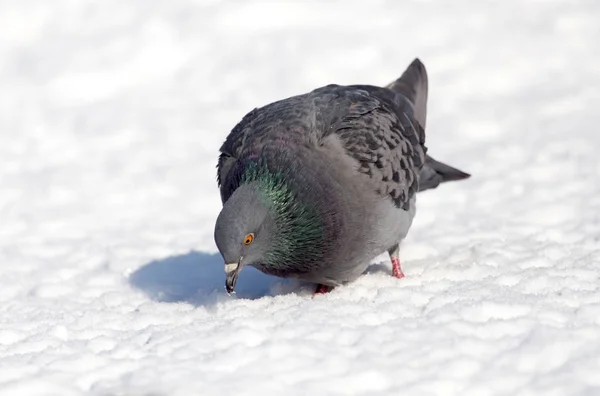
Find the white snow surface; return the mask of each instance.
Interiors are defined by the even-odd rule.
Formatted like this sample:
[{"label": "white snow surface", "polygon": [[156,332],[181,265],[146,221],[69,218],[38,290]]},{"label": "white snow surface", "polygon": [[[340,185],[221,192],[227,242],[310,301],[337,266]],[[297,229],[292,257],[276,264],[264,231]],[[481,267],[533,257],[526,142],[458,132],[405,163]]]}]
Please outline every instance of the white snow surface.
[{"label": "white snow surface", "polygon": [[[0,395],[8,395],[506,395],[600,395],[600,4],[597,0],[259,1],[175,0],[0,0]],[[472,173],[473,178],[419,194],[416,220],[400,251],[406,278],[392,278],[389,261],[380,257],[360,280],[313,299],[310,285],[268,277],[248,267],[242,272],[236,297],[225,294],[223,264],[213,242],[213,226],[221,205],[214,177],[219,146],[233,126],[252,108],[330,83],[386,84],[398,76],[416,55],[426,64],[430,77],[428,145],[433,157]]]}]

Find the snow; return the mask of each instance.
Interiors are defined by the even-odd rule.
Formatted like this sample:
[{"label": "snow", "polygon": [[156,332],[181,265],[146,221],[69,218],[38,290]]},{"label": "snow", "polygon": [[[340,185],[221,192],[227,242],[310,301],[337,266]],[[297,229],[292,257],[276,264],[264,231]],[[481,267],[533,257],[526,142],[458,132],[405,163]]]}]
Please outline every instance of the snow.
[{"label": "snow", "polygon": [[[182,0],[12,1],[0,1],[0,319],[0,394],[5,395],[288,395],[591,395],[600,393],[600,159],[600,112],[600,4],[595,0],[479,1],[254,1]],[[225,294],[223,265],[211,238],[220,203],[215,181],[216,153],[228,131],[252,108],[329,83],[386,83],[397,77],[416,55],[424,61],[430,73],[428,144],[433,157],[473,173],[472,179],[420,194],[416,221],[400,252],[406,278],[391,278],[390,262],[379,259],[359,281],[312,300],[309,286],[266,276],[247,268],[241,273],[236,298]]]}]

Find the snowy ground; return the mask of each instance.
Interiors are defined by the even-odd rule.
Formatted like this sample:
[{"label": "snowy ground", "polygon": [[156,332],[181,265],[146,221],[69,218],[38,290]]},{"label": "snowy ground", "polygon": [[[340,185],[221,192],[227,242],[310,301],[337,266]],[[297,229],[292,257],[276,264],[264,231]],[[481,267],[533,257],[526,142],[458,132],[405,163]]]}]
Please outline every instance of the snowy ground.
[{"label": "snowy ground", "polygon": [[[108,0],[88,1],[0,0],[0,395],[268,395],[273,394],[306,395],[600,395],[600,221],[600,4],[597,0],[477,1],[326,1]],[[251,108],[329,83],[386,83],[397,77],[416,55],[426,63],[430,76],[428,143],[433,156],[473,173],[473,179],[421,194],[416,222],[401,250],[406,279],[392,279],[388,262],[377,265],[355,283],[313,300],[307,286],[268,277],[246,268],[240,278],[237,299],[225,295],[223,268],[211,235],[220,206],[214,171],[218,147],[232,126]]]}]

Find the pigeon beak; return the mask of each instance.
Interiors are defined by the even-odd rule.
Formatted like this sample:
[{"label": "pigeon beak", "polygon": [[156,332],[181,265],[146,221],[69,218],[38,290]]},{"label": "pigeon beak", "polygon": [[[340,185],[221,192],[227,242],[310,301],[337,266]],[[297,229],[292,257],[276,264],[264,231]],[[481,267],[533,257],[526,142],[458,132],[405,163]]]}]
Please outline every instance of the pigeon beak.
[{"label": "pigeon beak", "polygon": [[235,286],[241,266],[241,260],[242,260],[241,256],[238,262],[229,263],[225,264],[226,282],[225,287],[226,285],[226,291],[230,294],[234,292]]}]

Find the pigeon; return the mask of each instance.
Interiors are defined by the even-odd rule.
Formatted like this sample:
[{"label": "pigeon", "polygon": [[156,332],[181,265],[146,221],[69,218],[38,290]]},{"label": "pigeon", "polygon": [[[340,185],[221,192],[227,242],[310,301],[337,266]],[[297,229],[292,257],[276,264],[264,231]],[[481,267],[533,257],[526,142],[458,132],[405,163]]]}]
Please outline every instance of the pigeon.
[{"label": "pigeon", "polygon": [[399,244],[407,235],[416,212],[416,193],[437,187],[440,183],[468,178],[469,174],[434,159],[427,154],[425,135],[428,79],[425,67],[417,57],[397,80],[384,87],[369,85],[327,85],[304,94],[277,101],[251,111],[233,128],[220,149],[217,168],[217,181],[223,206],[215,225],[214,238],[225,265],[226,291],[233,294],[239,273],[245,266],[251,266],[267,274],[316,284],[315,294],[324,293],[355,280],[362,275],[373,259],[383,253],[389,253],[394,277],[403,278],[399,257]]}]

